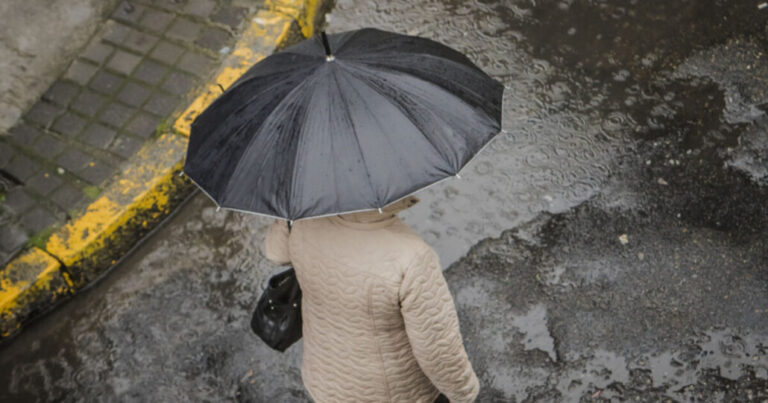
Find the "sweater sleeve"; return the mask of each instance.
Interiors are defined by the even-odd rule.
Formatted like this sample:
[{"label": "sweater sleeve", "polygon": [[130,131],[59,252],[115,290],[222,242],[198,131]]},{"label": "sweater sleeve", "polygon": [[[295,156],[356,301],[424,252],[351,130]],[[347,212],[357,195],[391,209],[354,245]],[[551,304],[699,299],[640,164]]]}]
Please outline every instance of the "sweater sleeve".
[{"label": "sweater sleeve", "polygon": [[434,385],[453,402],[473,402],[479,393],[479,383],[466,353],[460,332],[458,318],[453,300],[442,272],[437,254],[431,249],[421,254],[406,270],[400,290],[400,304],[407,334],[414,354],[421,368]]},{"label": "sweater sleeve", "polygon": [[289,233],[287,223],[281,220],[276,220],[268,229],[264,245],[264,254],[267,259],[278,265],[285,265],[291,262],[288,245],[288,241]]}]

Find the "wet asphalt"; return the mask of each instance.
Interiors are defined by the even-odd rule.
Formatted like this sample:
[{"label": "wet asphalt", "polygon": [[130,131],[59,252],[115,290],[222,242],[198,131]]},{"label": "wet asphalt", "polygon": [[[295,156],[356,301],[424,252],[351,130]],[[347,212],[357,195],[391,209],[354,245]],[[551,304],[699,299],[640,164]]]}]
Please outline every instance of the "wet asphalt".
[{"label": "wet asphalt", "polygon": [[[482,383],[481,402],[547,401],[768,401],[768,91],[768,9],[752,1],[528,1],[340,0],[327,20],[331,33],[368,25],[432,38],[456,47],[505,84],[504,134],[462,172],[462,177],[421,192],[422,202],[403,216],[439,252],[457,305],[468,352]],[[162,228],[99,282],[0,347],[0,401],[204,401],[307,402],[298,371],[300,344],[281,354],[268,350],[249,332],[247,320],[267,277],[278,269],[264,260],[259,250],[268,220],[236,213],[219,212],[200,194]]]}]

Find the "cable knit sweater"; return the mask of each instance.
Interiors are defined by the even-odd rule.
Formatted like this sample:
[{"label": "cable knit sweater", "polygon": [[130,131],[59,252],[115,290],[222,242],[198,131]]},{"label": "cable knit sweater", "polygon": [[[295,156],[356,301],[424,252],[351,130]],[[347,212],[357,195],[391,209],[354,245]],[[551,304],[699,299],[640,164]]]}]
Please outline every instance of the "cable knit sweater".
[{"label": "cable knit sweater", "polygon": [[276,222],[269,228],[265,246],[265,257],[279,264],[293,264],[303,293],[302,302],[304,352],[302,366],[303,383],[316,402],[433,402],[441,391],[453,402],[473,402],[478,393],[479,384],[463,345],[454,304],[435,252],[390,211],[384,215],[366,213],[298,221],[289,232],[285,222]]}]

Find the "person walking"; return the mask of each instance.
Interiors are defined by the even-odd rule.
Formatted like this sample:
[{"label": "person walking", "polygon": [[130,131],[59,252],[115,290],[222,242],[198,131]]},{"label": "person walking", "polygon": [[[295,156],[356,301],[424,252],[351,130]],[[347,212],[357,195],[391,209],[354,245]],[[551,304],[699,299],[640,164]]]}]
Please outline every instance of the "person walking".
[{"label": "person walking", "polygon": [[269,227],[264,246],[265,257],[276,264],[293,265],[302,293],[303,346],[302,379],[312,399],[318,402],[473,402],[478,395],[479,383],[463,345],[457,313],[435,251],[398,218],[397,213],[415,204],[419,200],[412,195],[379,211],[355,213],[295,222],[290,230],[285,220],[278,220]]},{"label": "person walking", "polygon": [[[393,402],[474,401],[480,385],[465,352],[453,301],[434,250],[398,219],[397,213],[417,201],[412,194],[445,179],[457,177],[472,158],[501,133],[503,86],[460,52],[433,40],[371,28],[328,34],[324,32],[268,56],[250,68],[192,122],[183,173],[221,208],[264,215],[280,219],[270,227],[265,244],[265,257],[295,267],[276,276],[275,287],[264,291],[294,291],[292,304],[276,309],[271,298],[260,299],[251,327],[271,347],[283,351],[298,335],[296,310],[301,305],[304,352],[301,375],[309,393],[318,402]],[[283,313],[290,313],[279,323],[264,312]]]}]

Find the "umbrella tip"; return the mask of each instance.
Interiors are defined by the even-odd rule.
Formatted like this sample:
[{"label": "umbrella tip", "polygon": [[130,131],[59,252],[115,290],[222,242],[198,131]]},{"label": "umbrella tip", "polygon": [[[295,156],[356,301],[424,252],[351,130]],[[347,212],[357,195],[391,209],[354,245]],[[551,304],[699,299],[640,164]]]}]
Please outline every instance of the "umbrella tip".
[{"label": "umbrella tip", "polygon": [[327,61],[331,61],[334,60],[326,33],[324,32],[326,31],[321,31],[320,36],[321,34],[321,39],[325,50],[326,58]]},{"label": "umbrella tip", "polygon": [[217,205],[216,212],[218,212],[222,209],[220,208],[222,207],[218,206]]},{"label": "umbrella tip", "polygon": [[456,175],[455,173],[455,177],[458,179],[461,179],[461,177],[459,173],[458,173]]},{"label": "umbrella tip", "polygon": [[379,214],[383,214],[383,212],[382,208],[379,207],[378,210]]}]

